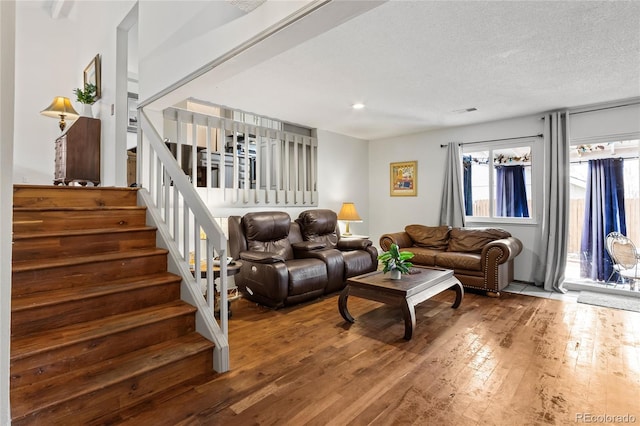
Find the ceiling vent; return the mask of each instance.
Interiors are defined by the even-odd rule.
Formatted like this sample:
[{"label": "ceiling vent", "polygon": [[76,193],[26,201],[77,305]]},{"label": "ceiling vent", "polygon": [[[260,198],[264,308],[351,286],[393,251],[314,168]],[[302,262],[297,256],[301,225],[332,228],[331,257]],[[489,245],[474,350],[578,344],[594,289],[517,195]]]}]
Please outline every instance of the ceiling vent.
[{"label": "ceiling vent", "polygon": [[473,107],[469,108],[468,108],[451,111],[454,113],[456,113],[460,114],[472,112],[477,111],[477,108]]}]

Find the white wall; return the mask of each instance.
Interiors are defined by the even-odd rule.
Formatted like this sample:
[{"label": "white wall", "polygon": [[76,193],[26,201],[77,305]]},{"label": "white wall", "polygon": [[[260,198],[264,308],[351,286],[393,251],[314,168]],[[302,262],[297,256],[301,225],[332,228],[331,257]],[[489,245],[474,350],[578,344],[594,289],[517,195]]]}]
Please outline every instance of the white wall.
[{"label": "white wall", "polygon": [[[94,108],[102,122],[102,164],[113,165],[115,157],[115,120],[111,113],[111,106],[115,101],[115,41],[116,27],[136,2],[132,0],[113,2],[107,1],[75,2],[68,15],[53,20],[45,6],[46,2],[24,1],[16,2],[16,69],[20,70],[15,79],[16,100],[15,105],[15,137],[13,182],[17,183],[52,184],[54,169],[54,141],[60,134],[56,120],[41,115],[40,111],[49,105],[55,96],[66,96],[75,102],[74,88],[83,86],[83,70],[97,53],[102,55],[102,97]],[[115,178],[115,168],[102,166],[102,185],[113,185]]]},{"label": "white wall", "polygon": [[[439,146],[451,142],[467,142],[528,136],[542,133],[543,125],[539,115],[433,131],[393,138],[371,141],[369,170],[370,182],[369,191],[370,197],[369,212],[371,218],[370,233],[372,241],[379,247],[379,238],[384,233],[401,231],[409,224],[439,225],[442,186],[444,181],[446,149]],[[524,245],[523,252],[515,259],[515,280],[533,282],[534,249],[537,226],[532,225],[494,224],[491,226],[500,226],[522,241]],[[393,162],[418,160],[418,193],[416,197],[390,197],[389,164]],[[473,226],[485,226],[480,223]]]},{"label": "white wall", "polygon": [[570,114],[570,136],[573,141],[578,141],[581,143],[593,143],[601,141],[604,139],[609,140],[613,136],[618,136],[622,140],[626,140],[634,134],[640,133],[640,104],[624,105],[628,102],[622,102],[623,106],[609,108],[607,105],[603,105],[604,109],[597,108],[593,111]]},{"label": "white wall", "polygon": [[12,199],[13,195],[12,186],[14,127],[14,116],[15,36],[15,2],[0,2],[0,284],[0,340],[0,425],[10,425],[9,387],[10,379],[10,333],[11,303],[11,286],[6,284],[11,282],[12,236]]},{"label": "white wall", "polygon": [[[350,224],[350,233],[362,235],[369,235],[372,224],[372,220],[369,207],[370,203],[369,194],[369,145],[366,141],[322,130],[317,130],[318,146],[318,174],[319,208],[327,208],[339,212],[343,202],[354,202],[357,210],[363,222]],[[344,224],[341,222],[341,230],[344,231]]]}]

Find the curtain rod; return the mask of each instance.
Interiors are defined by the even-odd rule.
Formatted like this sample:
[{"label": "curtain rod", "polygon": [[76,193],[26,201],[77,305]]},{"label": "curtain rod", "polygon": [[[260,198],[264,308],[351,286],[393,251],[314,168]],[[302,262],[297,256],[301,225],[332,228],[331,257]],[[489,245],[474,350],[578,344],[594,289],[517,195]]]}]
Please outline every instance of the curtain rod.
[{"label": "curtain rod", "polygon": [[[543,134],[539,134],[535,135],[517,137],[505,138],[500,139],[486,140],[481,141],[465,142],[458,143],[458,146],[465,145],[476,144],[492,142],[505,141],[510,140],[535,138],[535,137],[539,138],[543,137]],[[440,147],[443,148],[449,146],[446,144],[441,144]]]},{"label": "curtain rod", "polygon": [[598,111],[623,107],[636,105],[640,104],[640,101],[634,101],[636,102],[632,102],[618,105],[607,106],[596,108],[584,110],[580,110],[576,112],[571,112],[570,108],[568,112],[572,115],[575,115],[585,113]]},{"label": "curtain rod", "polygon": [[590,159],[588,158],[576,160],[573,160],[568,163],[573,164],[580,164],[584,162],[589,162],[587,161],[594,160],[611,158],[615,160],[637,159],[639,159],[640,155],[632,155],[630,156],[611,157],[597,158],[592,158]]}]

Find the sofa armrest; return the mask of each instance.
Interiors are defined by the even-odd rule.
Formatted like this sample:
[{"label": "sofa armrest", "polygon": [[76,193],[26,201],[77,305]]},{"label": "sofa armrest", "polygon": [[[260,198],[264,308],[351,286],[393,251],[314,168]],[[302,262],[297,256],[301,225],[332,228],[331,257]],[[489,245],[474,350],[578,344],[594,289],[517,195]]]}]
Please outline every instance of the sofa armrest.
[{"label": "sofa armrest", "polygon": [[522,250],[522,244],[520,240],[514,237],[506,238],[495,240],[485,245],[482,251],[482,256],[483,268],[487,265],[486,259],[489,258],[489,264],[495,263],[496,264],[503,264],[515,258]]},{"label": "sofa armrest", "polygon": [[294,251],[295,257],[298,257],[297,254],[313,251],[325,249],[327,244],[322,242],[308,241],[301,241],[303,242],[292,243],[292,247]]},{"label": "sofa armrest", "polygon": [[367,239],[340,239],[337,243],[337,248],[343,251],[360,250],[364,250],[373,244],[371,240]]},{"label": "sofa armrest", "polygon": [[508,237],[493,241],[487,244],[482,250],[482,268],[486,276],[488,274],[493,274],[492,271],[502,264],[510,261],[522,252],[522,242],[518,239],[514,237]]},{"label": "sofa armrest", "polygon": [[408,248],[413,246],[413,241],[410,237],[409,234],[404,231],[400,232],[383,234],[380,238],[380,246],[384,251],[388,251],[393,243],[397,244],[400,249],[404,248]]},{"label": "sofa armrest", "polygon": [[255,263],[267,264],[274,263],[283,262],[286,260],[281,256],[270,252],[248,251],[240,252],[240,259],[243,260]]}]

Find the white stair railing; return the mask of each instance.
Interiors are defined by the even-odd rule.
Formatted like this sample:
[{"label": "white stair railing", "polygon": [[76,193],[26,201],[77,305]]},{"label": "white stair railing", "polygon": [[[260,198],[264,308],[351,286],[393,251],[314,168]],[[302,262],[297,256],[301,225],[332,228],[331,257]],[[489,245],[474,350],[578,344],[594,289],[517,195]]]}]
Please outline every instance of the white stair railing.
[{"label": "white stair railing", "polygon": [[[141,130],[138,134],[137,157],[137,183],[142,189],[138,192],[142,203],[148,207],[148,217],[158,229],[159,244],[169,249],[168,269],[182,277],[181,297],[197,308],[196,321],[196,330],[215,343],[213,368],[219,372],[229,371],[228,318],[228,302],[227,263],[221,260],[218,293],[220,298],[216,305],[213,259],[217,255],[222,260],[227,258],[227,242],[224,232],[216,222],[194,187],[151,123],[144,110],[140,109],[138,113]],[[201,263],[206,263],[205,279],[201,278],[200,267]],[[206,241],[204,254],[201,249],[201,236]],[[219,324],[213,312],[219,308]],[[193,269],[189,266],[192,259]]]},{"label": "white stair railing", "polygon": [[[209,205],[231,207],[270,206],[317,206],[318,201],[317,184],[317,139],[311,136],[227,117],[221,117],[181,108],[171,107],[162,111],[166,130],[164,135],[169,143],[176,144],[175,154],[185,171],[190,176],[192,184],[207,201]],[[260,117],[252,116],[259,121]]]}]

